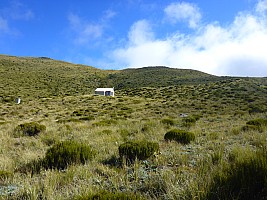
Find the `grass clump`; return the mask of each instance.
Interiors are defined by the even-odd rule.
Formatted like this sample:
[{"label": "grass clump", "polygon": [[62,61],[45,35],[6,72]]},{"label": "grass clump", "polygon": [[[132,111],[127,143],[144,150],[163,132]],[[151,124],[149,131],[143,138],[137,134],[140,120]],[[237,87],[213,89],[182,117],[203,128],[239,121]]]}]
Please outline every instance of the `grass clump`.
[{"label": "grass clump", "polygon": [[83,196],[77,197],[76,200],[142,200],[141,196],[130,193],[114,192],[115,193],[105,191],[101,191],[96,194],[91,194]]},{"label": "grass clump", "polygon": [[34,160],[33,160],[19,167],[15,172],[26,173],[24,174],[31,173],[31,175],[40,173],[41,169],[45,167],[44,160],[44,159],[39,158]]},{"label": "grass clump", "polygon": [[263,128],[267,126],[267,119],[263,118],[259,118],[257,119],[251,120],[247,122],[246,123],[245,127],[244,125],[241,130],[244,131],[256,131],[263,132]]},{"label": "grass clump", "polygon": [[65,142],[60,142],[55,144],[50,148],[47,151],[44,158],[40,158],[33,160],[26,164],[20,167],[17,171],[21,172],[22,173],[26,173],[30,172],[32,175],[35,174],[39,173],[43,169],[53,169],[62,170],[66,169],[69,165],[78,164],[85,164],[85,163],[93,158],[96,152],[92,150],[91,147],[85,144],[80,143],[73,141],[63,141]]},{"label": "grass clump", "polygon": [[159,144],[154,142],[142,141],[129,141],[124,143],[119,146],[119,154],[122,159],[123,157],[130,160],[130,161],[134,161],[135,159],[142,160],[143,160],[147,159],[153,155],[154,153],[159,151]]},{"label": "grass clump", "polygon": [[242,127],[241,130],[245,132],[252,131],[257,131],[262,132],[263,131],[262,127],[254,125],[246,125]]},{"label": "grass clump", "polygon": [[4,181],[9,178],[13,176],[13,173],[9,171],[6,171],[0,170],[0,184],[3,180]]},{"label": "grass clump", "polygon": [[188,127],[195,125],[196,123],[200,118],[200,116],[198,115],[191,115],[193,116],[189,116],[182,119],[183,126]]},{"label": "grass clump", "polygon": [[34,136],[38,135],[41,131],[42,132],[46,130],[46,126],[44,125],[42,125],[36,122],[29,122],[31,123],[26,123],[18,125],[15,130],[16,136],[24,135],[25,136]]},{"label": "grass clump", "polygon": [[190,132],[183,130],[178,129],[174,129],[169,131],[165,134],[164,139],[167,141],[171,141],[173,140],[179,143],[184,144],[189,144],[190,142],[195,140],[195,135],[191,132]]},{"label": "grass clump", "polygon": [[256,154],[245,160],[241,161],[236,161],[235,163],[227,165],[220,171],[217,171],[213,177],[210,185],[204,198],[202,199],[214,200],[219,199],[224,200],[228,199],[256,200],[261,200],[266,199],[267,193],[267,152],[257,152]]},{"label": "grass clump", "polygon": [[92,150],[90,146],[73,141],[66,141],[55,144],[51,148],[47,150],[45,157],[43,161],[43,164],[45,168],[62,170],[67,168],[69,165],[74,164],[84,164],[89,160],[91,160],[94,156],[95,152]]},{"label": "grass clump", "polygon": [[173,119],[165,118],[166,119],[162,119],[161,122],[163,124],[171,126],[175,125],[175,121]]},{"label": "grass clump", "polygon": [[251,120],[246,123],[248,125],[252,125],[260,127],[267,126],[267,119],[263,118],[261,118],[257,119]]}]

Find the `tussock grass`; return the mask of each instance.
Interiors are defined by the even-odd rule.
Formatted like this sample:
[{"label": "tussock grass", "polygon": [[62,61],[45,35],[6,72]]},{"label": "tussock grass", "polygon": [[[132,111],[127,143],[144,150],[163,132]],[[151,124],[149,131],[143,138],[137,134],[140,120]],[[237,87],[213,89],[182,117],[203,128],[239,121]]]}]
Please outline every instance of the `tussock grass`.
[{"label": "tussock grass", "polygon": [[213,175],[211,183],[206,192],[204,199],[261,199],[265,199],[267,195],[267,169],[266,154],[266,150],[262,151],[262,150],[241,161],[236,161],[224,166],[221,170],[218,171]]},{"label": "tussock grass", "polygon": [[[0,77],[4,85],[0,87],[0,171],[2,175],[0,187],[13,187],[12,195],[1,195],[0,199],[73,199],[90,195],[100,195],[103,190],[107,195],[118,194],[133,194],[144,199],[199,199],[212,198],[218,194],[229,194],[238,199],[237,193],[245,195],[245,190],[239,193],[238,187],[246,183],[256,183],[251,179],[244,179],[252,174],[265,173],[264,154],[259,153],[267,144],[267,129],[262,120],[267,118],[267,83],[265,78],[246,78],[214,77],[202,74],[200,79],[193,79],[198,73],[188,74],[182,77],[172,77],[172,84],[167,83],[169,69],[155,69],[152,76],[155,80],[147,79],[150,69],[124,71],[119,75],[114,71],[103,71],[88,67],[44,59],[23,58],[23,64],[15,57],[6,57],[0,61],[0,69],[5,75]],[[98,152],[91,161],[78,164],[76,161],[59,170],[55,165],[53,169],[43,167],[39,164],[46,156],[46,152],[65,141],[71,141],[87,145]],[[130,166],[120,159],[119,147],[128,141],[149,141],[158,144],[160,152],[144,160],[134,160]],[[33,122],[46,126],[46,130],[32,137],[15,137],[14,131],[18,125]],[[165,134],[172,129],[181,129],[194,134],[196,140],[186,145],[173,141],[166,142],[164,138]],[[116,97],[110,98],[92,95],[94,87],[126,83],[121,90],[116,89]],[[262,197],[265,189],[256,184],[250,190],[251,198]],[[235,192],[222,192],[232,187],[233,182],[238,186]],[[156,84],[167,84],[156,87],[154,83],[160,73],[163,80]],[[22,99],[22,103],[18,105],[13,101],[19,95]],[[180,117],[181,112],[189,115],[187,119]],[[26,169],[33,167],[31,172],[22,170],[26,165]],[[246,126],[256,126],[257,128],[242,128]],[[220,198],[232,199],[228,195]],[[125,83],[125,78],[130,81]]]}]

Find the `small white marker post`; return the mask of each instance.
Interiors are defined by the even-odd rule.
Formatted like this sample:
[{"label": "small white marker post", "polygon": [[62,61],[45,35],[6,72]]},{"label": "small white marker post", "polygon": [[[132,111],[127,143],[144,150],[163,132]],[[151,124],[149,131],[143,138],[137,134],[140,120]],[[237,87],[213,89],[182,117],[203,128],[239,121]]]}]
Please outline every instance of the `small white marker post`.
[{"label": "small white marker post", "polygon": [[20,98],[16,98],[15,100],[16,104],[20,104],[21,103],[21,99]]}]

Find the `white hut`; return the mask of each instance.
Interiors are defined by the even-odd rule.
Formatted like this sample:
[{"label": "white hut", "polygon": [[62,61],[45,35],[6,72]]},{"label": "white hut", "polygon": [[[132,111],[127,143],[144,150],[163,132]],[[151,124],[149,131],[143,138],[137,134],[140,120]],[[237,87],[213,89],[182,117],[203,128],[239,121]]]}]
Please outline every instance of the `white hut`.
[{"label": "white hut", "polygon": [[106,96],[113,96],[113,98],[115,94],[114,90],[114,86],[113,88],[98,88],[95,90],[95,94]]}]

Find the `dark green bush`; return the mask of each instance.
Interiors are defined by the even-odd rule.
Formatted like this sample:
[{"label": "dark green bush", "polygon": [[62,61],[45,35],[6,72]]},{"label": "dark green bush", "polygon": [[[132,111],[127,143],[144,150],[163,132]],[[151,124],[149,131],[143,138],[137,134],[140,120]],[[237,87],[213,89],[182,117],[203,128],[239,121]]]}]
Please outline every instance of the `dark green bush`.
[{"label": "dark green bush", "polygon": [[100,193],[94,194],[77,197],[76,200],[142,200],[141,196],[130,193],[114,192],[115,193],[110,192],[102,191]]},{"label": "dark green bush", "polygon": [[257,131],[262,132],[262,127],[254,125],[246,125],[242,127],[241,130],[245,132],[248,131]]},{"label": "dark green bush", "polygon": [[250,114],[257,113],[263,113],[264,111],[262,108],[256,105],[250,105],[249,108],[249,112]]},{"label": "dark green bush", "polygon": [[126,157],[124,158],[131,160],[129,161],[133,161],[137,158],[139,160],[144,160],[148,158],[154,154],[154,153],[159,151],[159,144],[154,142],[142,141],[129,141],[125,143],[124,143],[119,146],[119,154],[121,158]]},{"label": "dark green bush", "polygon": [[212,200],[226,200],[230,199],[243,200],[261,200],[266,199],[267,195],[267,153],[265,152],[257,153],[257,154],[248,159],[244,161],[238,161],[235,163],[224,167],[222,171],[218,171],[217,173],[213,175],[212,181],[207,191],[206,195],[204,195],[203,199]]},{"label": "dark green bush", "polygon": [[89,160],[93,158],[94,154],[90,146],[73,141],[66,141],[55,144],[51,148],[47,150],[45,157],[43,161],[43,165],[45,168],[54,169],[66,169],[69,165],[74,164],[84,164]]},{"label": "dark green bush", "polygon": [[257,119],[251,120],[246,123],[247,124],[240,129],[243,131],[257,131],[261,132],[263,131],[263,127],[266,127],[267,125],[267,119],[263,118],[261,118]]},{"label": "dark green bush", "polygon": [[252,125],[260,127],[265,126],[267,126],[267,119],[263,118],[261,118],[257,119],[251,120],[246,123],[248,125]]},{"label": "dark green bush", "polygon": [[15,130],[17,136],[18,135],[33,136],[37,135],[41,132],[42,132],[46,130],[46,126],[40,124],[35,122],[29,122],[31,123],[26,123],[18,125]]},{"label": "dark green bush", "polygon": [[174,129],[169,131],[165,134],[164,139],[167,141],[171,141],[173,140],[179,143],[185,144],[189,144],[190,142],[195,140],[195,135],[192,133],[184,130]]}]

